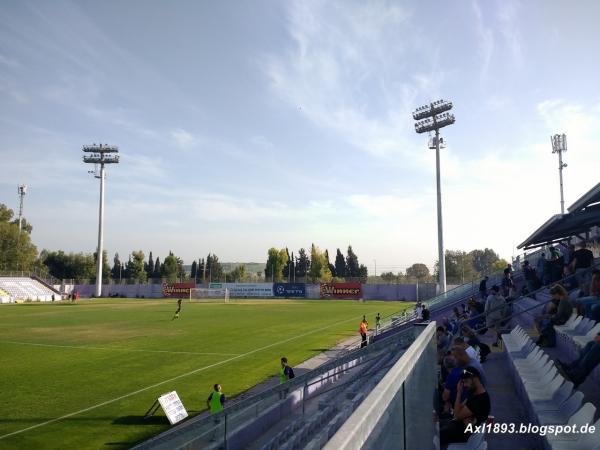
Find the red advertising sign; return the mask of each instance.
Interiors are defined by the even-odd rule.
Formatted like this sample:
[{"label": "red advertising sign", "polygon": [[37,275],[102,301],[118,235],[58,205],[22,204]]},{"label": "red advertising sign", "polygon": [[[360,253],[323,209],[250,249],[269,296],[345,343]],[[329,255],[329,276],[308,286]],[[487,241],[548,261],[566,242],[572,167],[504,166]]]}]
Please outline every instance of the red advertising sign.
[{"label": "red advertising sign", "polygon": [[360,283],[348,282],[344,283],[320,283],[320,294],[321,298],[350,299],[358,299],[362,298],[362,287]]},{"label": "red advertising sign", "polygon": [[190,293],[190,289],[192,289],[196,287],[195,283],[163,283],[162,288],[162,292],[164,297],[189,297]]}]

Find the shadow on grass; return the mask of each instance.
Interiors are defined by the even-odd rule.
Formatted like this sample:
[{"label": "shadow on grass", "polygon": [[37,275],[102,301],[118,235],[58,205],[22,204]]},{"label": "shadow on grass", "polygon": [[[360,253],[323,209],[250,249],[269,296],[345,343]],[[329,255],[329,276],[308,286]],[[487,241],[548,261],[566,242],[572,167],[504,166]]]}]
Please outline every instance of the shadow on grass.
[{"label": "shadow on grass", "polygon": [[128,416],[124,416],[114,419],[112,423],[118,425],[160,425],[169,424],[168,419],[164,416],[152,416],[145,419],[143,415],[132,415]]}]

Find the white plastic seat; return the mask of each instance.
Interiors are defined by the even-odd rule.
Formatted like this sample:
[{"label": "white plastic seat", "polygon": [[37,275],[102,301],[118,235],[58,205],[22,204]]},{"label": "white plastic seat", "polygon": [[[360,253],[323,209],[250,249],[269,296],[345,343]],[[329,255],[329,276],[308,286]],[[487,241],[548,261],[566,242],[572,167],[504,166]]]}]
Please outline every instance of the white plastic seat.
[{"label": "white plastic seat", "polygon": [[565,380],[560,374],[556,374],[556,376],[548,383],[543,385],[535,384],[529,384],[524,386],[526,392],[530,400],[530,401],[551,400],[556,392],[558,390]]},{"label": "white plastic seat", "polygon": [[596,450],[600,449],[600,419],[594,424],[595,428],[595,433],[575,434],[562,434],[557,436],[551,435],[546,436],[548,442],[553,450]]},{"label": "white plastic seat", "polygon": [[555,410],[559,408],[561,404],[565,402],[573,393],[573,389],[574,387],[573,383],[569,381],[565,381],[558,389],[550,400],[542,400],[532,401],[531,403],[535,411]]},{"label": "white plastic seat", "polygon": [[574,330],[579,324],[583,319],[583,317],[581,316],[577,316],[569,325],[568,322],[563,325],[554,325],[555,331],[560,332],[565,332],[569,330]]},{"label": "white plastic seat", "polygon": [[538,411],[537,413],[538,419],[541,425],[562,424],[566,424],[570,417],[574,415],[581,407],[584,396],[582,392],[576,391],[570,398],[561,405],[559,409],[552,411]]},{"label": "white plastic seat", "polygon": [[593,328],[588,331],[588,333],[583,336],[572,336],[572,338],[573,342],[577,344],[578,346],[583,347],[589,342],[593,339],[596,334],[600,333],[600,323],[597,323]]},{"label": "white plastic seat", "polygon": [[[547,440],[553,449],[558,448],[568,448],[571,450],[582,450],[583,447],[574,444],[579,442],[585,438],[586,434],[581,434],[571,433],[567,434],[563,433],[558,435],[550,434],[546,435]],[[569,418],[568,425],[574,425],[579,429],[584,425],[591,424],[595,415],[596,409],[591,403],[586,403],[573,415]],[[598,444],[598,440],[597,436],[599,432],[597,427],[594,434],[595,436],[594,443],[589,448],[596,448],[593,446]],[[600,426],[600,420],[595,424]]]},{"label": "white plastic seat", "polygon": [[567,321],[562,325],[556,325],[555,328],[558,332],[561,329],[566,329],[570,328],[572,323],[578,318],[577,313],[574,309],[571,315]]}]

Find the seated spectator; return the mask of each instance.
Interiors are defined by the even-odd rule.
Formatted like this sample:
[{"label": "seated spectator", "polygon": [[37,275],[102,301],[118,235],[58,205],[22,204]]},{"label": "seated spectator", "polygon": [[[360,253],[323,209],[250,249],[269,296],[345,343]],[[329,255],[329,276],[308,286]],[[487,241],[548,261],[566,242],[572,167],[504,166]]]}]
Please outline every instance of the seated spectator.
[{"label": "seated spectator", "polygon": [[468,312],[467,308],[465,304],[461,304],[461,310],[460,312],[463,319],[468,317]]},{"label": "seated spectator", "polygon": [[579,286],[576,279],[575,275],[573,274],[571,269],[569,265],[565,265],[563,269],[563,285],[567,291],[570,291],[575,289]]},{"label": "seated spectator", "polygon": [[458,367],[464,368],[470,366],[477,368],[479,372],[481,380],[483,384],[487,384],[487,378],[485,374],[484,370],[480,363],[477,359],[471,358],[463,348],[455,346],[452,350],[452,355],[454,358]]},{"label": "seated spectator", "polygon": [[438,326],[436,330],[437,342],[438,357],[438,361],[441,361],[445,355],[450,345],[451,339],[450,335],[446,331],[446,329],[442,326]]},{"label": "seated spectator", "polygon": [[592,273],[592,277],[590,285],[588,290],[590,293],[590,295],[585,297],[580,298],[575,301],[575,305],[577,309],[578,314],[586,317],[591,318],[591,312],[593,307],[600,304],[600,271],[595,269]]},{"label": "seated spectator", "polygon": [[473,347],[467,343],[463,337],[458,337],[454,339],[453,343],[455,347],[457,347],[461,348],[466,351],[470,358],[478,360],[479,362],[479,354],[477,350]]},{"label": "seated spectator", "polygon": [[567,364],[557,360],[558,364],[562,369],[564,375],[573,382],[575,388],[585,381],[586,378],[600,362],[600,333],[594,337],[592,341],[588,342],[581,352],[579,356],[574,362]]},{"label": "seated spectator", "polygon": [[485,318],[481,314],[483,311],[480,312],[475,305],[471,304],[470,303],[469,308],[470,312],[469,317],[466,323],[470,328],[475,329],[479,329],[485,326]]},{"label": "seated spectator", "polygon": [[423,304],[420,302],[422,301],[417,301],[416,305],[415,306],[415,313],[417,317],[417,320],[422,320],[422,314]]},{"label": "seated spectator", "polygon": [[[466,428],[470,423],[474,426],[478,426],[486,422],[491,409],[490,397],[481,381],[481,377],[479,371],[473,367],[465,367],[462,372],[457,387],[457,392],[454,404],[454,418],[449,421],[440,421],[440,444],[443,446],[453,442],[466,442],[472,433],[466,432]],[[469,396],[465,401],[463,398],[463,388],[469,392]]]},{"label": "seated spectator", "polygon": [[485,305],[486,321],[486,325],[488,329],[493,329],[496,335],[496,340],[492,345],[498,348],[498,344],[500,337],[500,322],[504,319],[506,308],[506,300],[499,294],[500,288],[496,285],[494,285],[491,290],[491,294],[489,295]]},{"label": "seated spectator", "polygon": [[556,334],[554,328],[555,325],[563,325],[571,316],[573,311],[573,307],[566,291],[562,286],[557,284],[550,289],[550,293],[552,297],[551,303],[548,304],[545,314],[535,319],[535,323],[540,335],[537,342],[538,345],[546,347],[554,347],[556,344]]},{"label": "seated spectator", "polygon": [[488,345],[480,341],[475,334],[475,333],[468,325],[463,325],[462,329],[462,333],[465,337],[469,345],[478,350],[480,363],[483,363],[491,352],[491,351]]}]

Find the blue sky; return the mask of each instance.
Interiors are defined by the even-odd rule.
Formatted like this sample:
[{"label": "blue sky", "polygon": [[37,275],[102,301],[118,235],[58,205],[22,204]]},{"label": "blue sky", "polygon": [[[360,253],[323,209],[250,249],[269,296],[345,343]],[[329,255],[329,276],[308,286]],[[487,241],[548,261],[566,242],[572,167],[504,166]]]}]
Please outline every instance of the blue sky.
[{"label": "blue sky", "polygon": [[568,133],[564,192],[568,206],[600,180],[600,59],[598,55],[600,3],[553,1],[287,2],[29,1],[5,0],[0,5],[0,201],[17,209],[16,184],[30,185],[24,213],[34,226],[33,239],[39,248],[92,252],[96,245],[98,186],[81,160],[81,145],[100,141],[120,146],[122,163],[107,170],[105,245],[110,255],[142,249],[163,257],[171,249],[188,263],[212,251],[225,261],[264,261],[268,247],[307,248],[313,242],[332,253],[350,243],[369,269],[398,271],[417,261],[432,265],[437,255],[434,152],[426,148],[427,138],[414,132],[411,110],[438,97],[453,100],[456,123],[442,132],[448,144],[442,155],[445,244],[450,249],[494,248],[504,257],[560,207],[556,155],[551,155],[550,134]]}]

